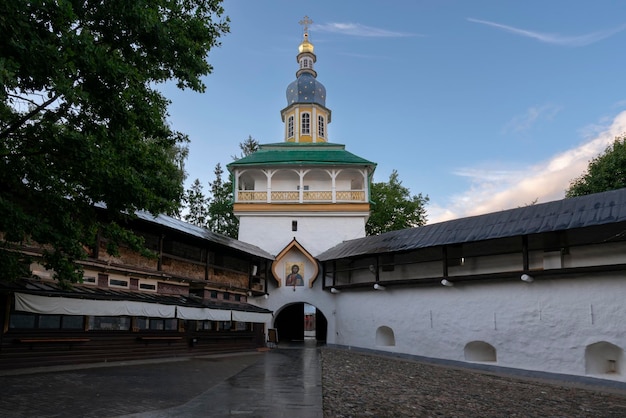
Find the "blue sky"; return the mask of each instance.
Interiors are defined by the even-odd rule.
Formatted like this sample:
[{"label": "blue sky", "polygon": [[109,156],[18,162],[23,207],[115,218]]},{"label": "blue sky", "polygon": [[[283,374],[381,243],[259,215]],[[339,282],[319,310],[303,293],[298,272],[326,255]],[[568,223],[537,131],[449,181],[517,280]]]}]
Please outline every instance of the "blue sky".
[{"label": "blue sky", "polygon": [[208,57],[215,70],[205,80],[208,90],[203,94],[177,90],[170,84],[162,89],[171,102],[169,120],[174,128],[189,135],[191,142],[186,168],[189,174],[188,184],[198,177],[206,187],[218,162],[225,166],[239,150],[238,145],[250,135],[264,144],[284,141],[280,110],[286,106],[285,89],[295,78],[297,48],[302,39],[302,28],[298,23],[306,14],[315,22],[308,30],[317,55],[316,72],[327,90],[327,106],[333,112],[328,134],[330,142],[345,144],[348,151],[377,163],[374,181],[386,181],[394,168],[411,193],[429,195],[428,214],[430,223],[562,198],[570,181],[584,172],[588,163],[618,135],[626,132],[626,1],[509,1],[451,0],[375,1],[225,0],[224,8],[231,21],[231,31]]}]

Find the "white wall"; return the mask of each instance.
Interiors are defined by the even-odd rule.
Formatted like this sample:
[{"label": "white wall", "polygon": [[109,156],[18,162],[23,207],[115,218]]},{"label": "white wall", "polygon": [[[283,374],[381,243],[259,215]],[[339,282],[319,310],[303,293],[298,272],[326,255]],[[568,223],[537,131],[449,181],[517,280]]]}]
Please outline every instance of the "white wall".
[{"label": "white wall", "polygon": [[[240,217],[239,240],[255,245],[274,255],[278,254],[283,248],[291,242],[294,237],[314,256],[345,240],[359,238],[365,236],[365,218],[363,214],[354,216],[309,216],[293,215],[284,215],[278,216],[263,215],[259,216],[245,215]],[[298,221],[298,231],[292,231],[292,221]]]},{"label": "white wall", "polygon": [[[585,349],[589,345],[602,340],[626,349],[626,306],[624,299],[626,284],[621,278],[605,275],[601,277],[568,279],[536,279],[533,283],[515,282],[457,284],[453,286],[389,288],[385,291],[367,290],[346,290],[334,296],[336,301],[336,328],[333,335],[329,332],[328,343],[459,361],[464,361],[464,346],[471,341],[483,341],[490,344],[497,350],[497,366],[566,374],[585,375]],[[381,326],[390,327],[394,333],[396,346],[376,346],[376,329]],[[598,377],[626,381],[626,376],[618,373]],[[617,370],[625,370],[624,365],[619,364]]]}]

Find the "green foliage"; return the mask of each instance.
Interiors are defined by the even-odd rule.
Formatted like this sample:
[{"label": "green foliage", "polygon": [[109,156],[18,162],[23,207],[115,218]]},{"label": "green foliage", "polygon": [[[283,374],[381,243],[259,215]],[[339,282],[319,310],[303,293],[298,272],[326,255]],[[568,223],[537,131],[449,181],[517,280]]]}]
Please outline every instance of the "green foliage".
[{"label": "green foliage", "polygon": [[[214,169],[215,180],[209,184],[210,188],[210,195],[205,197],[201,183],[197,178],[190,189],[186,190],[184,199],[188,213],[183,216],[184,220],[193,224],[207,228],[214,232],[234,238],[238,237],[239,220],[233,215],[233,207],[234,199],[232,178],[227,181],[223,181],[224,170],[219,162]],[[250,135],[247,139],[238,144],[242,154],[230,156],[234,160],[242,158],[256,152],[259,148],[259,142]]]},{"label": "green foliage", "polygon": [[[4,234],[0,242],[2,266],[17,266],[25,262],[12,249],[31,240],[45,246],[44,261],[62,283],[80,281],[82,274],[72,262],[85,257],[98,231],[137,247],[141,242],[115,228],[138,210],[172,214],[177,212],[183,194],[184,162],[187,137],[170,129],[166,120],[168,101],[154,86],[174,79],[179,88],[188,88],[201,92],[205,89],[202,78],[213,70],[206,60],[209,49],[219,45],[218,38],[229,30],[227,18],[221,19],[223,11],[220,0],[117,0],[107,1],[36,0],[0,2],[0,159],[0,229]],[[11,279],[23,275],[18,268],[1,268],[0,279]],[[104,220],[97,216],[95,204],[105,204],[109,213]]]},{"label": "green foliage", "polygon": [[211,195],[208,206],[208,227],[211,231],[228,236],[236,239],[238,235],[239,220],[233,215],[233,198],[232,181],[223,182],[222,177],[224,172],[219,162],[214,169],[215,180],[210,184],[211,188]]},{"label": "green foliage", "polygon": [[430,198],[421,194],[411,196],[410,190],[402,185],[396,170],[391,173],[388,182],[372,183],[371,188],[371,193],[372,209],[370,217],[366,225],[366,231],[367,235],[376,235],[381,233],[413,227],[421,226],[426,223],[426,215],[425,206]]},{"label": "green foliage", "polygon": [[612,145],[608,146],[603,153],[592,160],[589,164],[586,173],[571,182],[569,187],[566,191],[566,197],[572,197],[586,195],[626,187],[626,133],[619,137],[617,137]]},{"label": "green foliage", "polygon": [[187,213],[182,217],[185,221],[198,226],[207,227],[207,223],[209,215],[208,208],[209,201],[204,194],[202,185],[197,178],[192,185],[191,188],[186,191],[184,201],[187,208]]},{"label": "green foliage", "polygon": [[259,150],[259,142],[250,135],[245,141],[240,143],[239,145],[241,152],[240,156],[234,155],[230,157],[234,160],[243,158]]}]

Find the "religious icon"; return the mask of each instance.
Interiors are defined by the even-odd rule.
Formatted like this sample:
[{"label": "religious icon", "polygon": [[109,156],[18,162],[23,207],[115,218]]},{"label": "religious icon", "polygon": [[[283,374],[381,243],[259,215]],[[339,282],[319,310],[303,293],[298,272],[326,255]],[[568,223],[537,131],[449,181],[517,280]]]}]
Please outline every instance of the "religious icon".
[{"label": "religious icon", "polygon": [[303,273],[302,266],[301,268],[302,263],[287,263],[286,274],[286,286],[304,286],[304,282],[301,273]]}]

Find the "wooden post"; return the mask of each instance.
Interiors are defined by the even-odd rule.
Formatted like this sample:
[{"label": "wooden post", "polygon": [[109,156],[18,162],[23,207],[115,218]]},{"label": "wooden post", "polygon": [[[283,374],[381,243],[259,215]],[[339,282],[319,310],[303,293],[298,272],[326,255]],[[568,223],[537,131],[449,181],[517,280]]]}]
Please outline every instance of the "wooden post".
[{"label": "wooden post", "polygon": [[443,271],[442,272],[444,278],[448,278],[448,253],[447,246],[443,246],[442,249],[442,262],[443,260],[442,267]]}]

